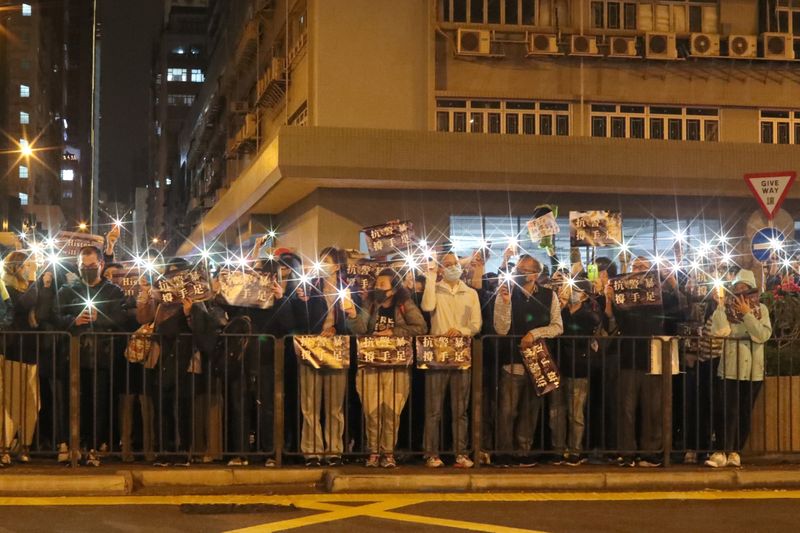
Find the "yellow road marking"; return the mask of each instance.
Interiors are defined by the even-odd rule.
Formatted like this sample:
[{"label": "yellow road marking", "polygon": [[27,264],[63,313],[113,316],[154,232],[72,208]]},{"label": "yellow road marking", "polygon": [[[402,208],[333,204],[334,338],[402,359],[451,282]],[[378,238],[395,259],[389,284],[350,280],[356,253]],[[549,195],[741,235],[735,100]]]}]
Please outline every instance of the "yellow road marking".
[{"label": "yellow road marking", "polygon": [[369,517],[380,518],[417,524],[431,525],[476,531],[480,531],[498,533],[517,533],[521,532],[534,533],[547,533],[543,531],[516,528],[491,524],[448,519],[417,515],[386,511],[386,512],[369,513]]}]

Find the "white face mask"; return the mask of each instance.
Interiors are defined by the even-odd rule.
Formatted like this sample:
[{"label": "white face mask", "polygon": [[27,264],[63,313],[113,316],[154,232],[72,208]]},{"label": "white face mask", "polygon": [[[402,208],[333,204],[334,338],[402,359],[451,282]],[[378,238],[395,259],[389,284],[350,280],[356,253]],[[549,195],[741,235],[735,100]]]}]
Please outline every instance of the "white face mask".
[{"label": "white face mask", "polygon": [[318,272],[320,277],[329,277],[335,273],[334,266],[326,263],[322,263],[319,267]]},{"label": "white face mask", "polygon": [[570,295],[569,301],[571,305],[576,305],[582,302],[582,293],[578,291],[573,290]]},{"label": "white face mask", "polygon": [[443,276],[446,281],[453,282],[459,280],[463,274],[463,270],[460,264],[456,264],[451,266],[443,268]]}]

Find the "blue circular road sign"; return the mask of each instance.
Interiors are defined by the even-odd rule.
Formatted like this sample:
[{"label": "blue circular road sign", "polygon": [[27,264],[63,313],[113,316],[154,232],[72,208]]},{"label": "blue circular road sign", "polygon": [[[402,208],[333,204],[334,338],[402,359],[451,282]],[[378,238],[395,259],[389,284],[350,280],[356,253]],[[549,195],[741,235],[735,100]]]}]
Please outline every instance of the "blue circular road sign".
[{"label": "blue circular road sign", "polygon": [[761,229],[755,233],[751,241],[751,250],[754,257],[761,262],[767,262],[773,255],[781,250],[785,243],[785,234],[774,228],[767,227]]}]

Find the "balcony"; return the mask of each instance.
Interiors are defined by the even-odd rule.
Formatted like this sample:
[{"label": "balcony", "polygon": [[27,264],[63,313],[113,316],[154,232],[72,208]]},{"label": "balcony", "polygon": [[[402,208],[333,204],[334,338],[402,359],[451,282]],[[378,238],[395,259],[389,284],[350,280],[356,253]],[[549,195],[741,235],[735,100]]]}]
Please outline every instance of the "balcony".
[{"label": "balcony", "polygon": [[276,57],[272,59],[272,62],[270,66],[259,79],[257,83],[257,96],[256,103],[259,107],[266,108],[270,108],[275,106],[285,97],[287,78],[285,59]]}]

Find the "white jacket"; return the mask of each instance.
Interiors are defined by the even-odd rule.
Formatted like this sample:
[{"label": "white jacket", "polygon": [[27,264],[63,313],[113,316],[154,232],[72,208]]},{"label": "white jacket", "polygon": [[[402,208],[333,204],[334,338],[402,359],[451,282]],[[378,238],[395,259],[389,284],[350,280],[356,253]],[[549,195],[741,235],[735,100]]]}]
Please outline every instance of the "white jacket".
[{"label": "white jacket", "polygon": [[725,379],[745,381],[763,381],[765,364],[764,345],[772,335],[772,329],[768,308],[760,303],[760,320],[752,312],[745,315],[741,323],[735,324],[730,323],[725,312],[724,306],[719,306],[712,316],[711,335],[719,337],[726,337],[722,358],[718,370],[718,376]]}]

